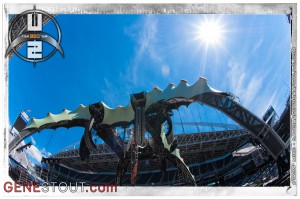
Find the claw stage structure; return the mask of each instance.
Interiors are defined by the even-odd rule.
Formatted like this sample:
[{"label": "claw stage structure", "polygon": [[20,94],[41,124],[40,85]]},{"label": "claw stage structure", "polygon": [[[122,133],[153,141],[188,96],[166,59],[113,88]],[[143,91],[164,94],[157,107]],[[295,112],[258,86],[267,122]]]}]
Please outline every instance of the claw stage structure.
[{"label": "claw stage structure", "polygon": [[[276,132],[271,127],[248,110],[236,102],[234,95],[228,92],[221,92],[210,87],[205,77],[199,77],[198,81],[192,85],[188,85],[187,80],[181,80],[180,84],[176,87],[171,82],[165,90],[161,90],[155,86],[151,92],[141,92],[130,96],[131,101],[127,106],[123,107],[111,108],[102,102],[100,102],[86,106],[80,105],[76,110],[72,111],[65,109],[59,114],[48,113],[47,117],[40,119],[33,118],[27,127],[22,130],[19,137],[16,137],[9,145],[10,151],[16,147],[21,141],[35,133],[47,129],[55,129],[61,127],[71,127],[80,126],[85,128],[84,134],[80,143],[80,156],[82,160],[88,159],[90,155],[90,151],[95,149],[95,144],[92,139],[91,131],[95,130],[100,138],[115,152],[119,159],[116,175],[116,181],[118,185],[122,185],[123,177],[127,170],[129,165],[131,165],[131,185],[135,185],[139,159],[146,159],[155,156],[161,161],[161,167],[163,172],[166,168],[166,160],[170,161],[178,170],[180,179],[184,181],[186,185],[195,186],[196,184],[195,179],[181,157],[174,134],[172,127],[172,110],[177,109],[182,105],[188,105],[194,102],[199,102],[216,109],[222,112],[253,134],[257,141],[275,161],[287,147],[287,146]],[[117,127],[127,128],[130,125],[134,125],[133,134],[127,145],[114,130]],[[153,146],[146,145],[145,138],[145,132],[150,133],[154,144]],[[170,127],[165,134],[165,122]]]}]

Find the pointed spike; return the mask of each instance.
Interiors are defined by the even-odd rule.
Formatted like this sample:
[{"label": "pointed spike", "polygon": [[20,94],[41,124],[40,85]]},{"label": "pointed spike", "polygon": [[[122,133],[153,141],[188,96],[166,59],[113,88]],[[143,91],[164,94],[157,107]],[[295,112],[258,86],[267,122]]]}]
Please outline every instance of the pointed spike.
[{"label": "pointed spike", "polygon": [[187,84],[189,82],[187,80],[183,79],[179,81],[183,82]]},{"label": "pointed spike", "polygon": [[205,77],[201,76],[199,76],[199,79],[207,81],[207,79]]},{"label": "pointed spike", "polygon": [[[81,105],[80,103],[74,111],[77,110],[81,109],[83,107],[82,103]],[[72,111],[72,112],[73,112],[73,111]]]},{"label": "pointed spike", "polygon": [[68,113],[70,111],[68,109],[64,108],[62,112],[60,114],[64,113]]},{"label": "pointed spike", "polygon": [[166,87],[164,91],[171,90],[175,87],[173,83],[169,83],[167,87]]},{"label": "pointed spike", "polygon": [[181,81],[180,79],[180,84],[182,84],[188,86],[188,81],[184,79],[182,79]]},{"label": "pointed spike", "polygon": [[169,88],[173,89],[175,86],[175,84],[173,83],[169,83],[167,88]]},{"label": "pointed spike", "polygon": [[179,83],[178,87],[183,85],[184,86],[189,86],[188,83],[188,81],[183,79],[179,81],[181,82]]},{"label": "pointed spike", "polygon": [[154,86],[151,92],[152,93],[161,93],[163,91],[160,89],[158,88],[160,87]]}]

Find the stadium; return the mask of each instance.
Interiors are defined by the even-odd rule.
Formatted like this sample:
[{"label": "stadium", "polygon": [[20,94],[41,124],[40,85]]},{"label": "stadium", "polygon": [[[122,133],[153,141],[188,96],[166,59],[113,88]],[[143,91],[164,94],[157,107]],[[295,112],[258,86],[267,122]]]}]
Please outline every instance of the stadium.
[{"label": "stadium", "polygon": [[[253,50],[239,49],[241,44],[232,47],[232,55],[238,56],[238,51],[244,52],[246,57],[256,58],[251,67],[243,67],[230,58],[225,69],[216,67],[223,59],[209,55],[208,45],[215,47],[217,42],[210,37],[200,43],[205,46],[201,63],[203,68],[191,68],[186,71],[186,66],[199,64],[198,56],[192,64],[184,55],[181,44],[174,50],[172,45],[164,51],[164,56],[171,54],[168,63],[174,63],[174,70],[161,58],[159,48],[153,44],[161,43],[152,38],[160,31],[170,37],[170,30],[164,26],[159,28],[159,22],[172,19],[156,16],[151,17],[112,15],[113,25],[107,23],[106,15],[81,15],[82,20],[73,15],[53,15],[61,26],[62,35],[69,31],[69,36],[64,36],[62,47],[69,51],[68,57],[63,61],[57,56],[47,60],[51,64],[39,63],[43,67],[17,69],[18,62],[12,51],[8,54],[11,62],[9,78],[10,84],[9,109],[10,125],[8,129],[9,168],[8,173],[12,181],[21,182],[58,183],[63,182],[73,184],[85,181],[85,185],[102,184],[114,184],[118,186],[177,186],[264,187],[290,186],[290,164],[291,110],[290,87],[286,88],[281,84],[290,74],[286,67],[290,62],[290,57],[286,56],[281,59],[282,53],[272,45],[271,56],[261,56],[257,59],[257,54],[267,52],[259,48],[263,42],[259,40],[256,46],[251,45],[252,40],[246,44]],[[101,56],[90,56],[87,50],[83,52],[74,47],[73,29],[83,31],[92,27],[96,29],[90,33],[96,38],[113,38],[112,44],[126,40],[124,49],[118,49],[119,45],[105,45],[106,40],[80,43],[92,52],[102,52]],[[14,23],[12,39],[16,38],[26,29],[27,19],[21,17]],[[289,36],[290,32],[283,28],[285,37],[280,35],[284,48],[290,49]],[[280,60],[280,70],[263,69],[263,75],[259,73],[260,64],[275,66]],[[43,16],[43,25],[48,30],[52,30],[50,18]],[[277,16],[281,23],[290,28],[291,18],[287,24],[285,16]],[[198,26],[196,40],[203,39],[203,27]],[[248,15],[240,25],[257,20]],[[35,77],[30,81],[22,79],[24,75],[20,72]],[[182,78],[183,72],[188,74],[193,83]],[[186,53],[191,54],[198,51],[188,46]],[[107,30],[93,25],[102,21]],[[132,62],[128,61],[128,52],[134,54]],[[219,26],[218,33],[230,34]],[[155,86],[151,88],[154,83],[165,85],[164,89]],[[274,18],[271,24],[277,27],[277,22]],[[93,67],[94,62],[105,67]],[[180,22],[185,21],[187,16],[181,16]],[[118,33],[120,25],[127,26]],[[137,37],[137,44],[129,43]],[[14,50],[23,51],[21,45]],[[264,23],[271,23],[266,16]],[[81,57],[90,57],[92,61],[86,60]],[[195,73],[208,75],[198,77]],[[108,61],[101,62],[107,55]],[[153,69],[155,64],[162,67]],[[236,41],[244,41],[243,36]],[[167,82],[176,80],[176,84]],[[168,40],[164,37],[162,44]],[[126,66],[131,62],[132,68]],[[85,67],[88,62],[91,67]],[[250,69],[252,75],[247,75]],[[116,105],[126,103],[126,106]],[[89,23],[86,28],[82,25]],[[178,50],[176,55],[171,53]],[[33,111],[27,108],[32,106]],[[123,58],[123,62],[117,62]],[[73,109],[75,102],[77,107]]]},{"label": "stadium", "polygon": [[[189,98],[177,97],[155,100],[150,98],[159,88],[155,88],[149,93],[140,93],[131,96],[132,102],[129,106],[137,106],[133,110],[137,111],[139,105],[146,106],[145,98],[156,103],[141,114],[134,113],[128,120],[128,107],[118,107],[114,109],[105,109],[106,105],[100,103],[89,105],[88,109],[81,105],[74,111],[64,110],[61,114],[55,115],[51,113],[44,119],[30,119],[25,112],[21,112],[13,127],[16,131],[21,128],[20,133],[15,133],[9,145],[14,155],[10,155],[10,175],[14,180],[27,182],[36,180],[50,182],[64,182],[75,183],[79,181],[84,182],[88,185],[97,184],[114,184],[128,186],[262,186],[289,186],[289,149],[288,145],[290,120],[289,115],[290,109],[289,98],[282,116],[278,118],[272,106],[268,109],[261,120],[254,115],[250,115],[255,119],[251,119],[243,111],[248,111],[236,102],[236,98],[232,94],[218,92],[208,86],[206,79],[201,77],[194,85],[188,86],[184,80],[177,88],[172,85],[172,90],[168,92],[176,93],[176,89],[186,89],[190,92],[197,90],[209,90],[199,96],[192,94],[194,99],[198,99],[212,107],[217,105],[221,111],[229,109],[222,108],[229,104],[239,108],[227,113],[231,117],[240,123],[246,126],[247,122],[260,124],[259,134],[255,134],[253,126],[247,126],[247,130],[238,125],[224,123],[182,122],[176,123],[172,121],[173,107],[192,104]],[[19,145],[25,138],[46,128],[53,129],[61,127],[85,126],[84,134],[81,140],[79,148],[67,149],[47,158],[43,157],[40,166],[36,165],[32,173],[14,158],[33,144]],[[184,132],[192,129],[183,126],[193,127],[206,126],[215,131],[190,133]],[[214,102],[211,95],[222,98],[218,104]],[[160,138],[151,130],[158,127],[160,133]],[[97,135],[105,142],[95,144]],[[182,133],[173,133],[178,127],[182,127]],[[135,104],[136,100],[143,96],[141,104]],[[84,119],[85,115],[84,111],[90,111],[90,116]],[[110,114],[115,117],[105,117],[105,114]],[[164,94],[165,97],[173,94]],[[161,108],[165,114],[163,116]],[[70,115],[75,119],[70,119]],[[155,122],[160,122],[158,126]]]}]

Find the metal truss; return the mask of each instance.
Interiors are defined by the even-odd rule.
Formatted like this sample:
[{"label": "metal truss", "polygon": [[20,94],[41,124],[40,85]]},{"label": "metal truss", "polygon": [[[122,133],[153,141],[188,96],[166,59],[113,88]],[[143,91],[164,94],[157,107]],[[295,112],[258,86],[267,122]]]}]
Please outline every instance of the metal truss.
[{"label": "metal truss", "polygon": [[255,137],[259,142],[268,152],[276,161],[278,157],[284,150],[287,146],[285,144],[278,134],[274,131],[272,127],[271,127],[256,116],[252,113],[236,102],[232,98],[216,93],[203,93],[205,94],[198,95],[193,98],[195,100],[203,103],[209,106],[219,110],[224,113],[239,124],[250,131]]},{"label": "metal truss", "polygon": [[227,130],[231,130],[230,129],[234,130],[241,129],[241,127],[237,124],[228,124],[224,123],[208,122],[174,122],[173,125],[177,125],[182,126],[180,125],[189,126],[195,126],[193,125],[203,126],[214,127],[223,128]]},{"label": "metal truss", "polygon": [[[96,145],[96,149],[92,150],[91,153],[92,156],[99,155],[113,155],[116,153],[106,144],[98,144],[100,145]],[[78,158],[80,156],[79,153],[79,149],[76,149],[67,151],[63,152],[60,152],[56,154],[51,156],[51,157],[56,158]]]},{"label": "metal truss", "polygon": [[[205,172],[203,172],[200,167],[206,164],[197,164],[190,167],[191,170],[194,174],[197,185],[205,185],[213,181],[222,179],[227,172],[240,168],[242,163],[248,161],[250,157],[246,156],[245,157],[231,158],[229,162],[227,159],[231,157],[226,157],[222,160],[212,161],[208,167],[213,168]],[[55,181],[74,182],[83,181],[87,184],[97,184],[113,182],[114,178],[114,173],[107,172],[101,173],[86,173],[75,170],[67,166],[61,164],[56,166],[56,168],[53,167],[51,170],[51,179],[49,180]],[[143,172],[137,176],[137,181],[140,186],[174,186],[183,186],[185,183],[182,181],[180,172],[177,169],[173,168],[163,173],[155,172],[151,173],[147,172]],[[125,185],[129,185],[130,179],[130,173],[127,173],[124,177]],[[222,167],[217,167],[217,161],[222,162]]]},{"label": "metal truss", "polygon": [[31,135],[35,133],[33,132],[27,131],[23,131],[17,135],[9,144],[9,151],[10,151],[15,148],[18,144]]},{"label": "metal truss", "polygon": [[[203,103],[224,113],[243,127],[253,134],[255,138],[276,161],[278,157],[287,147],[283,140],[280,137],[273,129],[273,128],[252,113],[236,102],[235,102],[233,98],[227,96],[219,93],[214,93],[210,92],[195,96],[188,101],[180,103],[187,104],[194,102],[192,101]],[[29,131],[22,131],[20,136],[15,138],[9,145],[9,149],[11,150],[19,143],[27,137],[34,133]],[[168,106],[171,108],[176,106],[172,105],[173,101],[177,102],[176,98],[175,100],[165,103],[172,103]],[[218,139],[223,139],[221,135]],[[215,137],[211,139],[216,139]]]},{"label": "metal truss", "polygon": [[[251,134],[245,130],[233,130],[231,131],[211,132],[203,133],[185,134],[177,135],[178,147],[186,164],[189,165],[193,165],[196,163],[200,163],[226,154],[235,150],[245,142],[254,137]],[[114,172],[118,164],[118,157],[110,148],[107,144],[98,144],[96,150],[91,151],[91,155],[89,159],[82,161],[78,149],[62,152],[51,156],[50,158],[55,158],[60,159],[60,163],[81,171],[102,172]],[[160,170],[160,165],[158,159],[154,159],[149,161],[145,160],[140,160],[139,164],[140,168],[140,172],[145,172],[151,170]],[[153,140],[151,138],[147,138],[147,142],[151,145],[153,144]],[[172,168],[175,166],[169,162],[167,164],[167,168]]]},{"label": "metal truss", "polygon": [[[199,133],[187,134],[175,135],[176,139],[177,137],[179,147],[194,144],[213,142],[231,139],[241,137],[247,135],[251,135],[247,130],[241,129],[243,130],[237,130],[223,131],[215,132]],[[100,145],[96,145],[96,149],[92,150],[91,153],[92,156],[100,155],[102,156],[109,155],[113,155],[116,153],[106,144],[98,144]],[[60,152],[51,156],[53,158],[75,158],[79,157],[79,149],[74,149],[68,151]],[[153,141],[151,137],[147,139],[150,145]]]},{"label": "metal truss", "polygon": [[227,131],[211,132],[203,133],[187,134],[183,135],[185,136],[180,135],[176,136],[175,134],[175,139],[177,136],[178,144],[179,146],[183,146],[198,143],[203,143],[220,141],[234,138],[239,137],[246,135],[250,135],[250,134],[247,130],[243,129],[241,130],[233,130]]}]

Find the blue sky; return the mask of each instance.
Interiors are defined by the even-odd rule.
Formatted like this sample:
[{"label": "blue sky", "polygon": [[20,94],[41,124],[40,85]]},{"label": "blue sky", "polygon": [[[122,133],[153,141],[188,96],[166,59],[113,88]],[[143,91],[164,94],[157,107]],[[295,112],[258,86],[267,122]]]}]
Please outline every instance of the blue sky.
[{"label": "blue sky", "polygon": [[[186,79],[191,85],[201,76],[205,76],[208,80],[208,84],[217,90],[228,91],[238,96],[241,104],[260,117],[271,104],[279,114],[283,110],[290,88],[290,26],[285,15],[136,15],[93,15],[59,15],[55,17],[60,26],[62,33],[62,40],[61,45],[64,51],[64,58],[58,52],[49,60],[39,63],[34,68],[32,63],[28,63],[15,56],[9,61],[9,119],[12,124],[20,111],[30,109],[29,117],[42,118],[49,112],[56,114],[61,112],[63,108],[74,110],[80,104],[86,105],[100,101],[104,101],[110,107],[129,104],[129,94],[144,91],[151,91],[155,85],[164,90],[170,81],[178,85],[181,79]],[[36,149],[35,153],[29,152],[34,163],[41,156],[37,149],[52,154],[73,143],[79,141],[83,133],[83,128],[66,129],[60,128],[55,131],[47,130],[36,134],[25,141],[34,140]],[[232,123],[227,117],[210,108],[198,106],[193,108],[194,114],[198,114],[194,120],[201,121]],[[217,42],[207,44],[201,35],[200,25],[206,22],[212,23],[218,22],[221,33]],[[50,22],[42,30],[56,37],[54,24]],[[190,110],[181,107],[180,111],[184,119],[191,118],[186,116]],[[45,52],[52,48],[44,44]],[[24,53],[26,48],[25,44],[19,52]],[[177,113],[175,119],[180,120]]]}]

